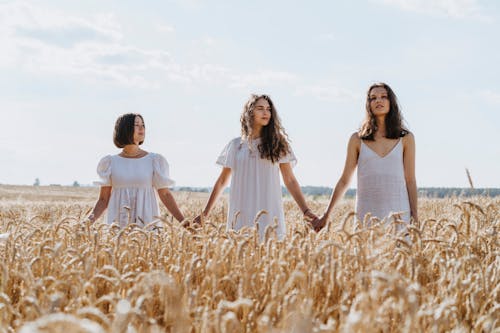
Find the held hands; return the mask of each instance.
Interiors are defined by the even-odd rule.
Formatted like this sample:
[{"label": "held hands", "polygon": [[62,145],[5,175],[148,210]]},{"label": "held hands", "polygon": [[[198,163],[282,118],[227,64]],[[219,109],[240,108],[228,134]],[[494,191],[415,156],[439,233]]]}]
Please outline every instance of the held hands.
[{"label": "held hands", "polygon": [[318,219],[317,215],[312,212],[308,207],[303,213],[304,220],[308,222],[310,226],[313,226],[313,223]]},{"label": "held hands", "polygon": [[204,221],[206,220],[206,214],[204,213],[202,213],[200,214],[194,218],[192,224],[198,226],[202,226]]},{"label": "held hands", "polygon": [[313,221],[312,222],[312,226],[315,231],[318,232],[325,227],[327,223],[328,217],[325,213],[321,218],[317,218]]}]

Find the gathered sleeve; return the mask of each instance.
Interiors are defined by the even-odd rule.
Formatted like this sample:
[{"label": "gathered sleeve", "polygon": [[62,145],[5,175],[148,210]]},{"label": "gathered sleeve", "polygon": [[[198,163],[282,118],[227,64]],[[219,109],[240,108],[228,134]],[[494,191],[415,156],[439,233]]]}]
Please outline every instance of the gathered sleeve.
[{"label": "gathered sleeve", "polygon": [[175,185],[175,181],[170,178],[169,171],[169,165],[167,161],[163,156],[159,154],[155,154],[153,158],[153,186],[157,189],[167,188]]},{"label": "gathered sleeve", "polygon": [[297,162],[297,159],[291,147],[290,146],[290,151],[279,159],[278,163],[282,164],[283,163],[290,163],[290,164],[292,168],[296,166]]},{"label": "gathered sleeve", "polygon": [[226,167],[233,169],[235,167],[236,153],[237,150],[239,146],[241,139],[237,138],[232,140],[226,145],[217,159],[216,163],[221,166]]},{"label": "gathered sleeve", "polygon": [[99,180],[94,182],[95,185],[104,186],[112,186],[111,175],[112,169],[111,156],[107,155],[100,160],[97,167],[97,173],[99,177]]}]

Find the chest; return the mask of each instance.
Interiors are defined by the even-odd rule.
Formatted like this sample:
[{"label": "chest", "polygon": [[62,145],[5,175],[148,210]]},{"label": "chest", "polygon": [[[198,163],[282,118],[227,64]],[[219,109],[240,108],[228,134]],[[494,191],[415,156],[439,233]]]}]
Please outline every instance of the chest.
[{"label": "chest", "polygon": [[113,186],[148,186],[152,183],[153,171],[153,165],[151,160],[147,158],[141,159],[116,159],[112,164],[111,175]]},{"label": "chest", "polygon": [[278,169],[278,163],[272,163],[270,160],[261,158],[260,153],[257,147],[253,147],[251,150],[247,145],[241,145],[236,152],[235,158],[236,160],[236,167],[243,168],[248,168],[271,169]]},{"label": "chest", "polygon": [[379,139],[375,141],[371,141],[363,140],[362,142],[371,152],[377,155],[382,158],[387,156],[393,152],[394,150],[398,149],[401,144],[401,139]]}]

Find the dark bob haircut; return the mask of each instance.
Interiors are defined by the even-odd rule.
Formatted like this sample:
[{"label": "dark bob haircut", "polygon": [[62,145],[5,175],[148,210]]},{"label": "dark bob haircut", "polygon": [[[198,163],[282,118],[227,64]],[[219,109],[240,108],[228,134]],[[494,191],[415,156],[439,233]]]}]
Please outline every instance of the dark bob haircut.
[{"label": "dark bob haircut", "polygon": [[[116,121],[113,135],[113,139],[114,143],[118,148],[122,148],[127,145],[134,144],[134,139],[135,119],[137,116],[141,118],[144,123],[142,115],[135,113],[127,113],[127,114],[120,115]],[[142,141],[138,143],[140,145],[144,142]]]}]

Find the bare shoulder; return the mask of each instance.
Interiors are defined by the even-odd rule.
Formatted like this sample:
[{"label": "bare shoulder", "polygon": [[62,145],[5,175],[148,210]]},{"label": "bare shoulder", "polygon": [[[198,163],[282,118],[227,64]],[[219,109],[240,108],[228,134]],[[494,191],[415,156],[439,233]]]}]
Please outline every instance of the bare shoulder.
[{"label": "bare shoulder", "polygon": [[402,137],[402,141],[404,149],[405,148],[414,148],[415,146],[415,138],[412,132],[408,132],[405,136]]},{"label": "bare shoulder", "polygon": [[349,142],[349,146],[359,147],[358,146],[360,145],[361,141],[361,139],[358,133],[359,132],[354,132],[350,137]]},{"label": "bare shoulder", "polygon": [[358,133],[359,132],[354,132],[350,137],[349,142],[352,143],[358,143],[358,145],[361,141],[361,139]]},{"label": "bare shoulder", "polygon": [[358,133],[356,132],[355,131],[350,137],[347,148],[348,150],[348,154],[351,153],[355,154],[357,155],[359,153],[361,144],[361,139]]}]

